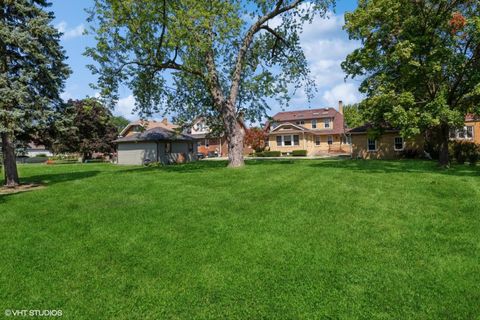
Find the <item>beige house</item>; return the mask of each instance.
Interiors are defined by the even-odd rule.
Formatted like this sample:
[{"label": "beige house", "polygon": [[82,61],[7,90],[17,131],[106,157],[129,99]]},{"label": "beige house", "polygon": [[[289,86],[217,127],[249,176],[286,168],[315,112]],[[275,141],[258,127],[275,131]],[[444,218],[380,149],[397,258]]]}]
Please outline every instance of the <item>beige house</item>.
[{"label": "beige house", "polygon": [[268,144],[271,151],[279,151],[284,155],[289,155],[295,150],[306,150],[309,156],[319,155],[331,153],[350,153],[351,151],[349,140],[345,132],[343,110],[343,105],[340,100],[338,111],[334,108],[328,108],[301,110],[285,112],[280,112],[273,116],[273,120],[269,125],[269,137]]},{"label": "beige house", "polygon": [[424,138],[421,134],[414,138],[406,139],[401,136],[398,129],[392,128],[384,128],[382,134],[376,137],[372,137],[369,135],[369,131],[372,127],[368,124],[350,130],[348,133],[351,137],[352,151],[352,158],[373,159],[396,159],[401,158],[405,150],[415,150],[419,153],[423,153],[424,147]]}]

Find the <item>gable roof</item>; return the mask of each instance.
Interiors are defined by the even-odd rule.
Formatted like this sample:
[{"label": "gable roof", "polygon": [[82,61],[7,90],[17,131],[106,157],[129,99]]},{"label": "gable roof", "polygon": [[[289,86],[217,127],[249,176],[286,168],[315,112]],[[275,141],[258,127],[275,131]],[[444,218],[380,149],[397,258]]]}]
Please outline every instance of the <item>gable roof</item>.
[{"label": "gable roof", "polygon": [[298,125],[288,122],[284,122],[286,123],[282,123],[272,129],[271,132],[273,132],[281,128],[282,127],[287,126],[291,126],[297,128],[299,130],[303,131],[307,131],[308,129],[300,125]]},{"label": "gable roof", "polygon": [[139,119],[141,120],[137,120],[130,123],[120,132],[119,136],[124,136],[132,126],[134,126],[139,125],[143,127],[147,130],[155,128],[162,128],[166,129],[171,130],[178,128],[178,126],[170,123],[165,118],[163,121],[149,120],[145,120]]},{"label": "gable roof", "polygon": [[290,111],[280,112],[276,114],[272,117],[274,121],[281,121],[279,122],[288,121],[295,121],[308,119],[325,118],[330,118],[338,116],[336,115],[341,115],[343,119],[343,115],[334,108],[321,108],[317,109],[310,109]]},{"label": "gable roof", "polygon": [[117,143],[129,142],[152,141],[193,141],[195,140],[192,136],[185,134],[175,132],[175,131],[160,127],[154,127],[156,128],[149,129],[143,132],[135,133],[129,136],[123,137],[113,141]]}]

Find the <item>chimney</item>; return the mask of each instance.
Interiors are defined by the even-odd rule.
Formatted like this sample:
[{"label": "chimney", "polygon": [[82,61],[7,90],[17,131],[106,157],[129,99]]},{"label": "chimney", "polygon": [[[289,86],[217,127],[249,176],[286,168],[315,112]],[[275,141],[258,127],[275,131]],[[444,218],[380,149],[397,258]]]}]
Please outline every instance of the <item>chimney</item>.
[{"label": "chimney", "polygon": [[343,101],[341,100],[339,100],[338,105],[338,109],[339,113],[343,114],[344,110],[343,109]]},{"label": "chimney", "polygon": [[165,125],[168,125],[168,119],[167,118],[163,118],[161,122]]}]

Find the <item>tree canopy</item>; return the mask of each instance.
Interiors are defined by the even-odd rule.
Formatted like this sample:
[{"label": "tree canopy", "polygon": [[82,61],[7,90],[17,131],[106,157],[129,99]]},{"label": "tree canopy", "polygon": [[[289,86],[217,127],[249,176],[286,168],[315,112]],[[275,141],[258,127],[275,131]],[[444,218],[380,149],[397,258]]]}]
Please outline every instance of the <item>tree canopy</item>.
[{"label": "tree canopy", "polygon": [[214,118],[221,120],[228,140],[230,165],[235,166],[243,165],[243,157],[244,119],[259,120],[268,109],[267,98],[275,99],[282,104],[287,104],[293,90],[303,88],[310,97],[314,88],[298,38],[304,23],[310,22],[315,15],[324,15],[332,0],[305,1],[301,0],[149,0],[142,1],[122,0],[96,0],[90,16],[91,26],[98,42],[95,48],[89,48],[86,53],[98,63],[90,68],[100,77],[97,86],[108,105],[114,105],[118,98],[118,90],[121,84],[126,84],[132,91],[136,99],[136,112],[147,116],[155,112],[175,112],[178,119],[189,120],[201,115],[208,120]]},{"label": "tree canopy", "polygon": [[66,58],[65,53],[59,43],[61,34],[51,24],[54,17],[52,13],[45,11],[50,4],[44,0],[5,0],[0,2],[0,131],[5,168],[6,186],[16,186],[19,182],[15,159],[14,141],[18,135],[22,135],[35,128],[46,126],[48,120],[61,105],[61,100],[59,95],[70,72],[68,67],[64,62]]},{"label": "tree canopy", "polygon": [[84,159],[91,159],[93,152],[104,153],[110,153],[114,151],[114,145],[113,141],[118,137],[118,129],[114,122],[114,118],[109,109],[104,106],[94,98],[87,98],[82,100],[69,100],[62,113],[62,123],[55,135],[55,141],[53,144],[54,151],[58,153],[62,152],[81,153]]},{"label": "tree canopy", "polygon": [[361,47],[352,52],[342,64],[343,69],[352,77],[362,78],[360,90],[366,94],[366,98],[361,105],[366,117],[376,123],[387,122],[401,128],[403,136],[413,136],[428,130],[434,132],[439,139],[442,151],[440,162],[444,164],[448,163],[448,132],[450,127],[461,125],[467,112],[480,112],[480,0],[420,0],[416,1],[404,0],[360,0],[355,11],[345,15],[346,23],[345,27],[351,38],[362,41]]}]

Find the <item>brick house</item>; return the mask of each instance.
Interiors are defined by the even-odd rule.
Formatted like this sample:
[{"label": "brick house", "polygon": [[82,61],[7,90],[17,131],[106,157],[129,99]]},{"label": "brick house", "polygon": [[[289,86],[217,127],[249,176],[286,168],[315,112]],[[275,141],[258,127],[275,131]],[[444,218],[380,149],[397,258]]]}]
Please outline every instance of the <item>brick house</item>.
[{"label": "brick house", "polygon": [[268,144],[271,151],[279,151],[285,155],[289,155],[295,150],[307,150],[307,155],[311,156],[332,153],[350,153],[351,149],[348,136],[345,134],[345,130],[343,110],[343,103],[339,101],[338,111],[334,108],[325,108],[280,112],[274,115],[268,125],[269,134],[269,139]]}]

